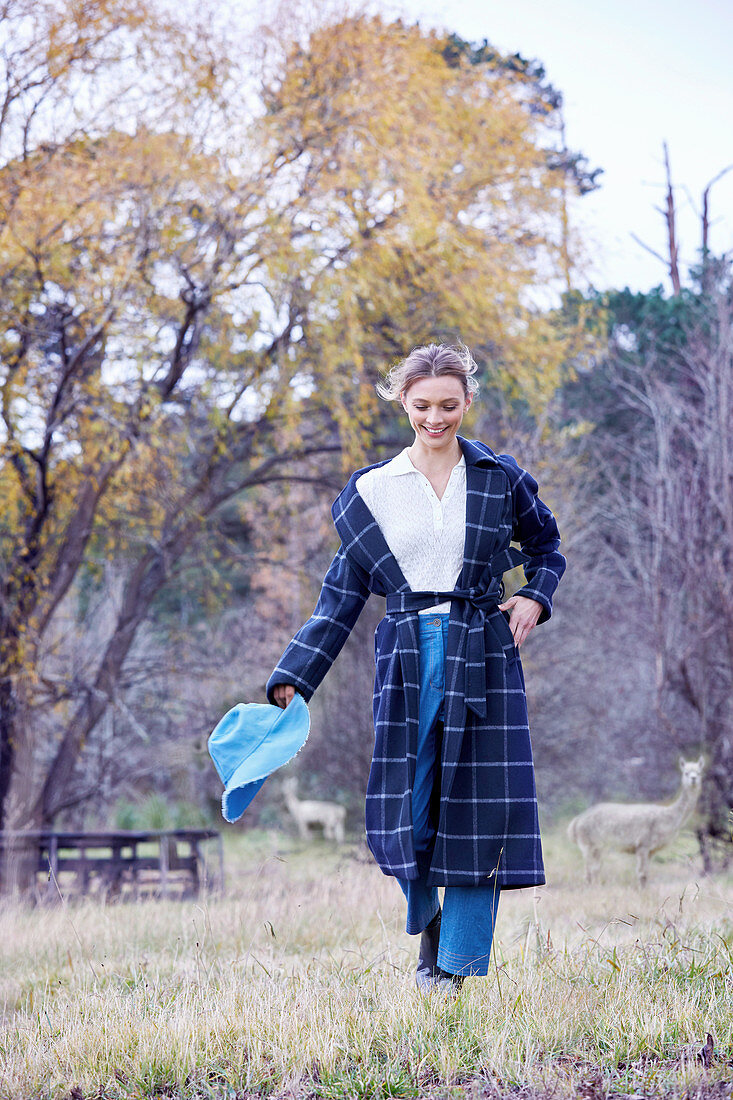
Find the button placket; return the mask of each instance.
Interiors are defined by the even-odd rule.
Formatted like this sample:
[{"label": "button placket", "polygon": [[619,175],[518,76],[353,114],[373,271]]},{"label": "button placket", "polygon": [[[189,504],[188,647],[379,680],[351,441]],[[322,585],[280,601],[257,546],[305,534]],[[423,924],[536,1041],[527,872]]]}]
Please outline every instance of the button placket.
[{"label": "button placket", "polygon": [[421,484],[423,489],[430,503],[433,517],[433,529],[435,533],[442,532],[444,525],[444,512],[442,503],[435,492],[428,478],[420,472]]}]

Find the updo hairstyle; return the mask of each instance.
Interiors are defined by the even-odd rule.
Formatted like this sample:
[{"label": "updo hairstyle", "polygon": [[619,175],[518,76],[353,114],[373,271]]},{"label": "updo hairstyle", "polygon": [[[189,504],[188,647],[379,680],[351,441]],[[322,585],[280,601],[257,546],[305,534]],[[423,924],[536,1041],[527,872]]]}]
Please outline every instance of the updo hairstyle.
[{"label": "updo hairstyle", "polygon": [[464,345],[431,344],[413,349],[407,357],[390,369],[383,381],[377,382],[376,389],[378,394],[383,400],[396,401],[418,380],[429,377],[452,376],[457,377],[462,383],[465,395],[476,396],[480,387],[473,376],[477,370],[477,366],[468,348]]}]

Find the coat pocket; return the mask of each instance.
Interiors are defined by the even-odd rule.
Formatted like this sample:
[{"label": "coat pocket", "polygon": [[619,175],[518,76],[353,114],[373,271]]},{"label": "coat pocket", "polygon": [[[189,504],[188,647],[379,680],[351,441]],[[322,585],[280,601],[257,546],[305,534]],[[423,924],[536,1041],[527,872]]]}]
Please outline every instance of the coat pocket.
[{"label": "coat pocket", "polygon": [[509,623],[509,612],[497,611],[496,615],[492,616],[491,620],[497,631],[507,664],[511,664],[519,661],[519,651],[514,642],[514,638]]}]

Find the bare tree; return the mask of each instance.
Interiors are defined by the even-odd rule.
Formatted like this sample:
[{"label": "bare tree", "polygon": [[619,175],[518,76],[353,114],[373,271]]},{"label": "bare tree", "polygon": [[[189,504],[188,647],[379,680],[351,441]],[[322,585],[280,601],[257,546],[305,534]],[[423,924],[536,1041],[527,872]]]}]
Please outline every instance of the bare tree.
[{"label": "bare tree", "polygon": [[617,394],[637,418],[636,441],[627,444],[627,464],[611,474],[611,543],[618,566],[636,586],[646,607],[648,634],[655,653],[657,717],[677,749],[694,752],[701,747],[709,758],[708,778],[701,801],[706,823],[699,836],[707,866],[713,865],[708,839],[730,840],[729,815],[733,802],[733,440],[733,300],[729,269],[719,267],[717,284],[709,295],[701,296],[687,318],[684,340],[675,349],[658,346],[635,364],[627,359],[617,377]]},{"label": "bare tree", "polygon": [[676,208],[671,173],[669,154],[667,143],[663,142],[663,147],[666,181],[665,206],[656,208],[664,219],[667,239],[667,254],[666,258],[653,249],[633,233],[632,238],[646,250],[667,266],[674,295],[680,295],[682,287],[679,265],[679,252],[676,223]]}]

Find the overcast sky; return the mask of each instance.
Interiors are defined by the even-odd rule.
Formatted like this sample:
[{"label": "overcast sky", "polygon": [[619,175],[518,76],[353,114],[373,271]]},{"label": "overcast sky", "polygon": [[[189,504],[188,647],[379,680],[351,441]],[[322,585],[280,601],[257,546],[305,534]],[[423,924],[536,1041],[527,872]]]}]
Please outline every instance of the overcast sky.
[{"label": "overcast sky", "polygon": [[[700,246],[700,209],[702,192],[707,183],[733,160],[733,0],[451,0],[400,0],[399,7],[423,25],[443,26],[474,42],[486,39],[499,49],[543,61],[549,80],[564,94],[568,145],[585,153],[592,165],[604,168],[601,189],[581,202],[580,210],[592,248],[591,280],[597,287],[626,286],[643,291],[662,282],[668,288],[666,268],[632,240],[632,232],[657,252],[665,252],[665,227],[661,216],[653,209],[664,201],[663,140],[668,142],[679,212],[678,231],[684,263],[694,263]],[[710,241],[715,252],[733,250],[733,171],[710,192],[714,223]]]}]

